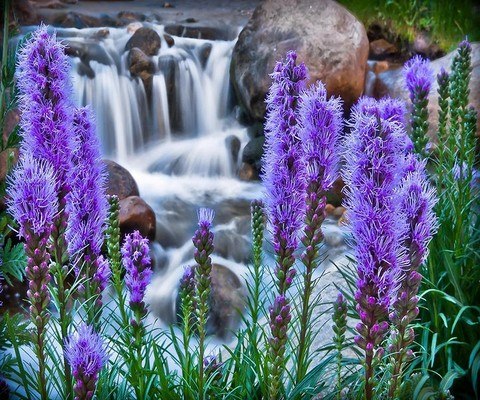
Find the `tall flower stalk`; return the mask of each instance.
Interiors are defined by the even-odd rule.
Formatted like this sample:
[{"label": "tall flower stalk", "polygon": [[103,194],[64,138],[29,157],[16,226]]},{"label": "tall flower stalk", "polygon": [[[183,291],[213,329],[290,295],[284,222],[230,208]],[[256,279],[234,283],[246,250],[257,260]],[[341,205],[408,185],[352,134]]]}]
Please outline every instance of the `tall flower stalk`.
[{"label": "tall flower stalk", "polygon": [[362,97],[354,108],[351,124],[352,129],[345,142],[345,169],[343,175],[346,186],[346,197],[345,204],[355,247],[358,277],[355,299],[360,320],[356,327],[358,334],[355,338],[356,344],[364,351],[365,387],[365,398],[369,400],[374,398],[374,373],[375,359],[382,356],[384,350],[381,344],[388,329],[388,313],[397,289],[398,279],[405,262],[401,245],[406,227],[400,212],[400,205],[395,192],[403,175],[406,151],[411,145],[400,121],[404,118],[401,103],[390,99],[376,100]]},{"label": "tall flower stalk", "polygon": [[310,330],[310,299],[313,288],[313,273],[318,263],[318,256],[320,245],[323,240],[321,226],[325,218],[326,192],[331,189],[337,177],[338,171],[340,135],[343,123],[342,112],[342,101],[338,98],[331,98],[327,100],[327,93],[324,85],[320,82],[302,94],[299,109],[299,135],[302,147],[302,154],[306,168],[305,179],[306,200],[305,225],[302,240],[305,249],[302,254],[301,259],[305,267],[305,271],[303,275],[303,284],[302,309],[300,317],[300,329],[296,365],[296,383],[300,382],[304,378],[308,368],[311,335]]},{"label": "tall flower stalk", "polygon": [[129,293],[130,299],[129,304],[134,316],[131,322],[131,326],[133,333],[133,339],[131,356],[134,361],[130,373],[130,377],[134,386],[137,398],[146,398],[147,392],[143,367],[143,361],[142,350],[144,346],[145,326],[144,328],[143,321],[147,314],[147,310],[144,299],[146,288],[150,282],[152,274],[151,263],[149,252],[148,239],[143,237],[138,230],[126,236],[121,250],[123,263],[126,272],[125,279],[125,284]]},{"label": "tall flower stalk", "polygon": [[98,374],[105,365],[108,359],[108,355],[105,349],[102,339],[98,333],[96,333],[92,327],[82,323],[78,328],[76,333],[69,337],[65,345],[65,355],[72,370],[75,381],[74,392],[75,396],[75,400],[90,400],[94,397],[98,379]]},{"label": "tall flower stalk", "polygon": [[288,299],[285,295],[292,282],[295,273],[294,264],[294,253],[298,245],[298,234],[301,227],[305,207],[304,194],[304,164],[300,150],[298,132],[298,109],[299,95],[305,88],[307,77],[307,70],[304,64],[296,65],[296,52],[289,52],[284,62],[277,62],[275,69],[271,76],[273,80],[267,99],[267,110],[265,128],[265,153],[263,159],[263,178],[266,191],[266,209],[272,232],[274,249],[276,257],[275,275],[278,294],[270,310],[270,326],[272,335],[269,341],[269,395],[271,399],[277,399],[280,393],[282,376],[285,368],[285,348],[287,340],[287,326],[290,321]]},{"label": "tall flower stalk", "polygon": [[101,311],[101,297],[102,287],[106,286],[110,275],[109,266],[100,256],[104,240],[105,222],[107,217],[108,207],[105,191],[105,168],[101,161],[100,144],[95,132],[92,112],[87,107],[75,110],[73,125],[76,136],[76,144],[73,154],[73,166],[70,179],[71,185],[71,197],[67,207],[69,217],[66,233],[68,244],[68,251],[72,258],[77,276],[82,277],[85,294],[85,301],[88,324],[93,325],[98,323]]},{"label": "tall flower stalk", "polygon": [[27,154],[22,159],[10,179],[8,193],[10,197],[8,205],[10,213],[19,224],[19,234],[25,241],[25,249],[27,256],[26,276],[28,281],[28,287],[27,296],[30,303],[30,317],[35,328],[33,341],[38,362],[38,390],[42,400],[48,400],[46,370],[45,329],[50,317],[48,306],[50,302],[50,294],[47,286],[51,279],[49,268],[50,258],[48,251],[48,245],[53,223],[57,210],[56,181],[52,166],[46,161],[39,161]]},{"label": "tall flower stalk", "polygon": [[209,301],[211,280],[212,262],[210,256],[214,251],[213,241],[214,235],[211,229],[214,216],[214,211],[206,208],[200,208],[198,212],[198,228],[194,234],[192,240],[195,247],[194,258],[197,264],[195,269],[196,289],[196,294],[195,299],[197,308],[196,311],[199,342],[198,347],[199,356],[198,357],[199,380],[198,385],[198,394],[200,399],[204,399],[205,369],[203,362],[205,352],[206,326],[209,310]]},{"label": "tall flower stalk", "polygon": [[427,156],[426,146],[428,142],[428,98],[433,80],[433,72],[430,66],[429,60],[424,60],[419,56],[415,56],[405,64],[404,70],[406,81],[406,85],[409,91],[412,105],[411,130],[415,151],[423,157]]},{"label": "tall flower stalk", "polygon": [[[56,36],[48,33],[46,27],[42,25],[25,44],[19,55],[17,82],[20,95],[19,104],[21,111],[20,130],[23,141],[21,147],[21,154],[30,154],[34,157],[49,162],[53,168],[55,177],[57,198],[53,228],[51,233],[52,243],[51,256],[55,262],[52,271],[56,286],[56,307],[58,307],[62,344],[67,337],[71,318],[67,310],[69,292],[66,287],[66,278],[68,271],[68,262],[67,245],[64,234],[66,229],[68,216],[65,208],[69,201],[70,185],[69,175],[71,168],[72,151],[74,147],[73,126],[73,105],[69,96],[72,91],[69,75],[69,62],[62,44],[56,41]],[[65,377],[67,384],[66,398],[71,398],[72,394],[70,369],[65,361]]]},{"label": "tall flower stalk", "polygon": [[417,296],[422,277],[419,272],[419,268],[428,255],[428,245],[436,229],[436,218],[433,210],[436,203],[435,193],[428,182],[424,162],[419,161],[417,157],[412,154],[407,159],[406,174],[399,189],[400,209],[407,222],[407,228],[404,243],[407,254],[407,262],[400,275],[400,287],[393,303],[393,311],[390,315],[390,320],[394,327],[394,338],[390,351],[394,358],[392,379],[389,394],[390,398],[396,398],[397,392],[409,345],[413,344],[414,336],[413,328],[408,326],[415,320],[419,313]]}]

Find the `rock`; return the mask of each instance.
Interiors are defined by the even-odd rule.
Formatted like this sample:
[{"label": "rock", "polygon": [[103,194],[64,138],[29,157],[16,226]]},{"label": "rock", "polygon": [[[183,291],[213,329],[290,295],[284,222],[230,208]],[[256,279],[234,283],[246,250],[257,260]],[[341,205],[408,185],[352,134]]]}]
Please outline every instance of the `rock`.
[{"label": "rock", "polygon": [[233,135],[229,135],[229,136],[225,138],[225,144],[229,150],[234,165],[238,164],[237,163],[241,144],[240,140],[237,136]]},{"label": "rock", "polygon": [[110,30],[107,28],[102,28],[100,29],[99,29],[91,36],[95,39],[101,39],[105,38],[110,35]]},{"label": "rock", "polygon": [[[374,97],[379,98],[387,95],[404,99],[410,105],[409,94],[405,86],[403,72],[403,68],[400,68],[388,70],[377,75],[373,93]],[[470,83],[470,95],[469,97],[470,103],[476,110],[478,115],[480,115],[480,90],[477,89],[480,87],[480,42],[472,43],[472,71]],[[428,109],[429,111],[429,135],[432,141],[436,142],[436,134],[438,123],[438,85],[436,81],[433,84],[430,92]],[[435,60],[430,63],[435,75],[439,73],[442,67],[450,73],[451,63],[456,52],[456,50],[443,57]],[[477,120],[477,135],[480,135],[480,117]]]},{"label": "rock", "polygon": [[91,27],[101,27],[105,25],[101,18],[92,15],[82,14],[70,11],[70,12],[58,14],[51,22],[52,25],[61,27],[66,28],[74,28],[81,29]]},{"label": "rock", "polygon": [[131,23],[139,21],[144,21],[146,17],[142,14],[129,11],[122,11],[117,14],[117,18],[119,22],[119,25],[127,25]]},{"label": "rock", "polygon": [[288,50],[297,49],[298,61],[306,63],[310,73],[310,83],[320,79],[326,84],[329,95],[339,95],[344,99],[346,108],[350,107],[363,92],[369,45],[366,33],[362,24],[342,6],[332,0],[308,0],[295,2],[288,0],[266,0],[257,7],[247,25],[240,34],[234,49],[231,64],[231,80],[238,98],[254,120],[262,121],[265,113],[265,97],[271,83],[269,74],[273,71],[276,61],[283,59]]},{"label": "rock", "polygon": [[198,23],[176,24],[172,24],[165,26],[165,32],[170,35],[183,37],[204,39],[207,40],[231,40],[235,39],[237,33],[236,28],[221,22],[217,22],[216,24],[204,25]]},{"label": "rock", "polygon": [[77,66],[77,71],[80,76],[86,76],[91,79],[95,78],[95,73],[93,69],[91,67],[89,63],[86,63],[82,61]]},{"label": "rock", "polygon": [[334,217],[339,218],[343,216],[346,210],[345,207],[341,206],[339,206],[335,208],[332,214],[333,214]]},{"label": "rock", "polygon": [[430,35],[426,32],[419,32],[416,36],[411,46],[411,52],[414,53],[419,54],[430,59],[435,59],[444,56],[445,52],[433,41]]},{"label": "rock", "polygon": [[127,64],[130,72],[133,77],[140,77],[144,81],[145,81],[152,77],[155,72],[155,64],[143,51],[138,48],[134,47],[129,52],[127,59]]},{"label": "rock", "polygon": [[156,218],[155,213],[153,210],[144,200],[137,196],[130,196],[119,201],[120,207],[119,216],[120,228],[122,235],[124,235],[132,232],[137,229],[142,235],[150,240],[154,240],[156,232]]},{"label": "rock", "polygon": [[175,42],[174,38],[170,35],[166,34],[163,35],[164,39],[166,42],[168,46],[169,47],[170,47],[174,46]]},{"label": "rock", "polygon": [[242,161],[246,163],[250,164],[254,166],[259,170],[261,166],[261,160],[263,153],[265,138],[264,136],[259,136],[250,140],[246,145],[243,151],[242,156]]},{"label": "rock", "polygon": [[326,203],[325,209],[325,213],[328,215],[332,215],[335,209],[335,206],[331,205],[333,204],[328,203],[327,205]]},{"label": "rock", "polygon": [[107,172],[107,195],[116,195],[121,200],[131,196],[139,196],[139,191],[138,186],[136,182],[130,172],[120,165],[113,161],[109,160],[103,160],[103,162],[106,166]]},{"label": "rock", "polygon": [[[245,288],[238,276],[225,266],[218,264],[213,264],[211,276],[211,292],[209,300],[210,305],[209,316],[207,324],[207,333],[211,334],[215,334],[222,338],[226,337],[234,330],[238,327],[241,321],[241,313],[245,307],[247,296]],[[177,310],[177,315],[180,315],[180,310],[181,304],[179,296],[177,296],[176,306]]]},{"label": "rock", "polygon": [[199,56],[200,62],[203,68],[205,68],[206,65],[209,57],[211,53],[212,48],[212,44],[210,43],[206,43],[202,45],[199,50]]},{"label": "rock", "polygon": [[166,2],[163,4],[163,8],[173,8],[174,6],[170,3],[168,2]]},{"label": "rock", "polygon": [[259,172],[255,167],[250,164],[246,163],[242,163],[242,164],[239,170],[238,175],[239,179],[245,181],[249,181],[258,180],[259,178]]},{"label": "rock", "polygon": [[338,178],[334,183],[331,190],[327,192],[326,196],[327,200],[327,203],[337,207],[342,205],[343,196],[343,192],[342,192],[345,184],[341,178]]},{"label": "rock", "polygon": [[65,54],[72,57],[78,57],[84,63],[89,66],[90,61],[95,61],[104,65],[110,65],[114,62],[110,55],[106,51],[104,47],[97,43],[87,42],[78,42],[74,40],[65,40]]},{"label": "rock", "polygon": [[142,27],[137,29],[133,35],[128,41],[125,47],[125,51],[130,50],[135,47],[136,47],[143,51],[147,56],[152,56],[157,54],[161,46],[161,39],[157,32],[150,28]]},{"label": "rock", "polygon": [[369,52],[369,58],[371,59],[380,60],[384,59],[388,56],[398,53],[398,49],[395,45],[390,43],[384,39],[378,39],[370,42],[369,47],[370,51]]}]

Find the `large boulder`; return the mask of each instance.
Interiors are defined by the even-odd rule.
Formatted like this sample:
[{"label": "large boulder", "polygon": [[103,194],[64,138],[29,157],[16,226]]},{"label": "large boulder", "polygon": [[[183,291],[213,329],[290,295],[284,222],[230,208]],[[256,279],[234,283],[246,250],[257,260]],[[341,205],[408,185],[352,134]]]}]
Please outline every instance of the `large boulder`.
[{"label": "large boulder", "polygon": [[311,83],[320,80],[324,82],[330,95],[340,95],[344,100],[347,107],[351,106],[362,93],[364,86],[366,64],[369,51],[369,43],[364,26],[349,12],[342,6],[332,0],[266,0],[256,8],[249,22],[240,34],[234,49],[231,64],[231,79],[238,97],[253,119],[261,121],[265,113],[265,97],[271,83],[269,75],[273,70],[277,60],[283,59],[288,50],[297,50],[298,60],[305,63],[309,69]]},{"label": "large boulder", "polygon": [[119,200],[123,199],[130,196],[139,196],[139,191],[138,186],[135,180],[128,170],[123,167],[117,163],[111,160],[103,160],[104,165],[106,166],[107,174],[107,189],[106,191],[108,195],[114,195],[118,196]]},{"label": "large boulder", "polygon": [[120,208],[119,213],[119,221],[121,233],[124,235],[137,230],[145,237],[152,241],[155,239],[156,229],[156,216],[154,211],[144,200],[137,196],[131,196],[124,199],[120,200],[119,204]]},{"label": "large boulder", "polygon": [[143,51],[147,56],[152,56],[157,54],[161,46],[161,38],[155,30],[145,27],[143,27],[136,30],[132,37],[127,41],[125,48],[126,51],[136,47]]},{"label": "large boulder", "polygon": [[[247,297],[245,288],[241,280],[235,273],[225,266],[218,264],[213,264],[211,275],[211,291],[209,299],[209,316],[207,324],[207,332],[225,338],[238,327],[241,321],[241,314],[245,307]],[[177,321],[180,322],[181,308],[181,303],[180,298],[177,294],[176,304],[177,316]]]},{"label": "large boulder", "polygon": [[[373,86],[373,95],[378,98],[388,96],[405,99],[409,104],[409,93],[406,87],[402,67],[389,70],[377,74]],[[480,115],[480,43],[472,43],[472,71],[470,83],[470,103],[476,110],[478,115]],[[438,85],[436,79],[430,91],[429,102],[429,135],[433,142],[437,141],[435,135],[438,125]],[[456,51],[454,51],[441,58],[435,60],[430,63],[435,75],[439,73],[443,67],[447,72],[451,72],[451,64]],[[480,117],[477,120],[477,135],[480,135]]]},{"label": "large boulder", "polygon": [[131,75],[135,77],[140,77],[144,81],[145,81],[151,78],[155,72],[155,65],[151,58],[146,55],[143,51],[135,47],[130,50],[127,58],[127,62]]}]

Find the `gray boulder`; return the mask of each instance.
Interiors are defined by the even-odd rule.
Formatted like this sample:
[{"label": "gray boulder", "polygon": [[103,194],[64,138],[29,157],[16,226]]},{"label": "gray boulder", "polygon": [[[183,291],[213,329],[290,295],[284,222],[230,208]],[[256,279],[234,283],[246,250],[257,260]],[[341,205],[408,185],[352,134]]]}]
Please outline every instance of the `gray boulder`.
[{"label": "gray boulder", "polygon": [[231,78],[237,95],[244,107],[253,119],[261,121],[265,113],[265,97],[271,83],[269,74],[273,71],[276,61],[284,59],[288,50],[297,50],[298,61],[306,63],[310,73],[310,84],[321,79],[326,85],[329,95],[340,95],[344,100],[347,107],[351,106],[362,93],[364,86],[366,64],[369,51],[369,43],[364,26],[349,12],[342,6],[332,0],[265,0],[256,8],[249,22],[240,34],[233,52],[231,67]]}]

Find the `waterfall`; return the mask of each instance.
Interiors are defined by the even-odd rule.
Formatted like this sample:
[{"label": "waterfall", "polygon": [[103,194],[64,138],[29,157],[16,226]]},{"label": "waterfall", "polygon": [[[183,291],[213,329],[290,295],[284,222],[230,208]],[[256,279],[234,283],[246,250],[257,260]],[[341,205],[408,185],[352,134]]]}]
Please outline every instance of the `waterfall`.
[{"label": "waterfall", "polygon": [[127,66],[128,52],[125,52],[125,45],[132,34],[127,28],[109,28],[109,34],[103,39],[92,39],[94,29],[75,30],[63,29],[60,34],[69,46],[88,48],[87,54],[92,58],[71,57],[72,68],[71,73],[78,105],[91,104],[96,116],[97,127],[104,153],[122,163],[126,163],[137,155],[151,152],[155,148],[156,159],[152,159],[152,165],[145,166],[148,170],[173,175],[234,176],[239,150],[232,151],[230,136],[237,135],[236,141],[244,140],[244,134],[231,116],[232,110],[230,99],[229,64],[235,41],[214,41],[177,37],[173,46],[169,47],[164,38],[164,26],[152,24],[148,26],[156,31],[163,41],[159,53],[151,58],[156,68],[151,82],[146,85],[140,78],[131,76]]}]

